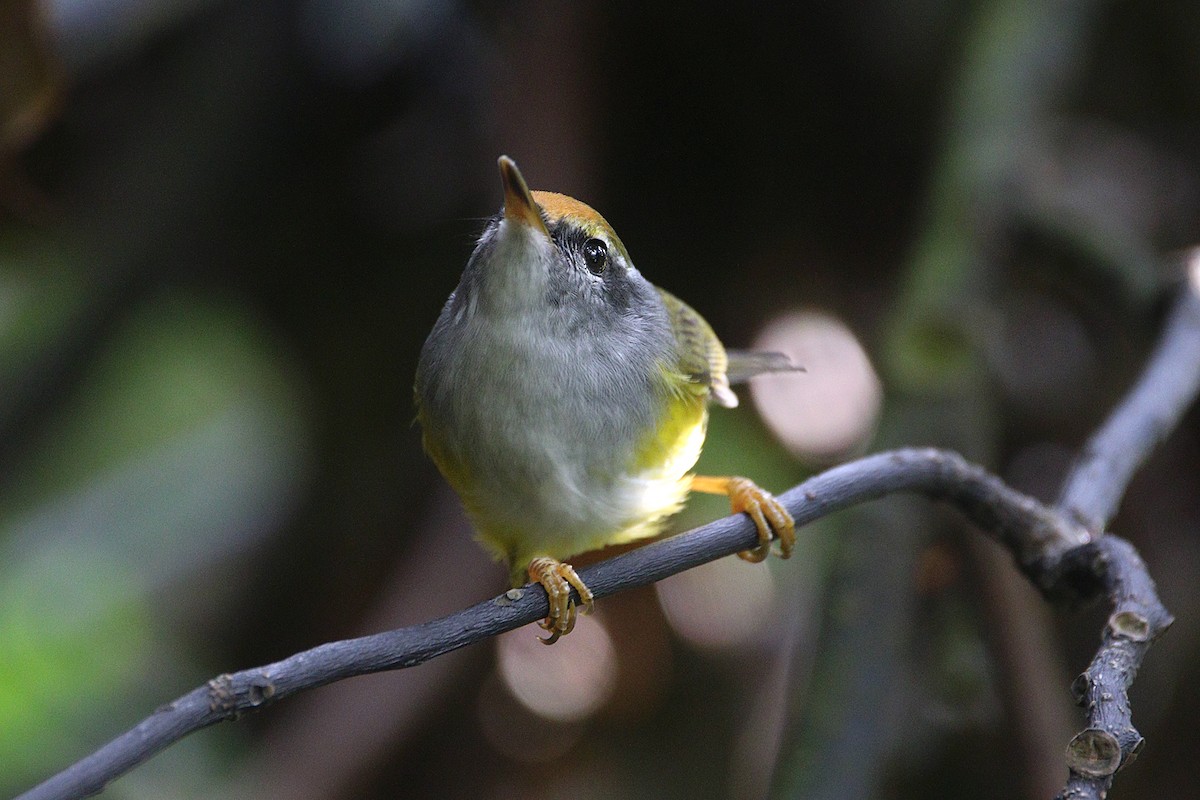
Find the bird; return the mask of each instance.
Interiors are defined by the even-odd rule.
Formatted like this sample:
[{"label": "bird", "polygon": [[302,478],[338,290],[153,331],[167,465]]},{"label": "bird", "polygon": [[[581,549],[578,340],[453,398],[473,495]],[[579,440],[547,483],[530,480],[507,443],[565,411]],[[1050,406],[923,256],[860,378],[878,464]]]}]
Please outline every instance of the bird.
[{"label": "bird", "polygon": [[685,303],[642,277],[611,225],[589,205],[557,192],[531,191],[514,161],[505,155],[497,159],[504,192],[502,210],[489,220],[421,350],[413,389],[424,449],[459,496],[481,544],[509,567],[513,587],[539,583],[548,595],[549,615],[539,622],[548,645],[573,631],[579,608],[590,614],[595,597],[567,559],[586,552],[657,536],[692,491],[728,495],[733,512],[749,513],[758,530],[759,546],[738,555],[753,563],[767,558],[774,538],[781,558],[790,556],[796,539],[793,517],[777,499],[745,477],[692,475],[705,438],[709,403],[732,408],[739,402],[729,385],[759,373],[798,370],[783,353],[727,351],[704,318]]}]

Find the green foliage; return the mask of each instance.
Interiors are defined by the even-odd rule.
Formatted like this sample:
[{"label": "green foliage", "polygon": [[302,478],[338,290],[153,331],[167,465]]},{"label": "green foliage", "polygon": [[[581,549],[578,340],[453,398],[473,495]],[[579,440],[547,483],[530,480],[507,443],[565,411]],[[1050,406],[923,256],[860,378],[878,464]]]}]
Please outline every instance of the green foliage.
[{"label": "green foliage", "polygon": [[[159,674],[193,674],[184,655],[162,632],[188,619],[187,606],[168,602],[190,580],[220,566],[276,526],[303,478],[307,450],[297,383],[261,325],[234,305],[180,293],[150,302],[129,314],[99,347],[62,402],[45,411],[37,439],[0,488],[0,763],[6,764],[0,792],[15,790],[88,750],[108,732],[126,702],[146,708],[187,688],[174,680],[159,685],[150,681],[151,667],[169,667]],[[0,361],[13,376],[19,363],[33,369],[86,299],[83,281],[66,270],[45,272],[0,268],[0,286],[11,287],[0,321]],[[103,734],[90,735],[103,719]]]}]

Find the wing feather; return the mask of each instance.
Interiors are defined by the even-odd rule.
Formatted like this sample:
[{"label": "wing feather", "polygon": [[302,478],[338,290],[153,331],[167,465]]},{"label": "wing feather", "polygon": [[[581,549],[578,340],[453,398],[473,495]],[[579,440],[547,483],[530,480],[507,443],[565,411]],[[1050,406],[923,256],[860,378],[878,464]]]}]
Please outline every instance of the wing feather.
[{"label": "wing feather", "polygon": [[736,350],[727,351],[709,325],[700,314],[672,294],[660,288],[659,292],[669,315],[676,343],[679,371],[701,390],[707,391],[718,404],[731,408],[738,405],[738,399],[729,385],[747,381],[752,376],[769,372],[804,371],[803,367],[794,365],[784,353]]},{"label": "wing feather", "polygon": [[725,407],[735,407],[738,403],[737,396],[731,391],[726,374],[728,361],[725,349],[709,325],[699,313],[667,291],[658,289],[669,315],[676,343],[678,370],[701,390],[709,394],[719,404]]}]

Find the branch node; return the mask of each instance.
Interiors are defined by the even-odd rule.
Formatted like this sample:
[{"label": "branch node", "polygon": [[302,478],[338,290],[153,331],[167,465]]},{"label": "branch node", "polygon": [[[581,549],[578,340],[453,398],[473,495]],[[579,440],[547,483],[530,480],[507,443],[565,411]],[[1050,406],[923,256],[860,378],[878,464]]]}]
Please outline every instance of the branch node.
[{"label": "branch node", "polygon": [[250,705],[254,707],[260,706],[268,701],[275,695],[276,689],[276,685],[264,675],[262,680],[255,679],[249,684],[247,692],[247,699]]},{"label": "branch node", "polygon": [[1144,747],[1145,743],[1145,739],[1139,736],[1137,740],[1131,748],[1122,765],[1122,769],[1132,763],[1137,757]]},{"label": "branch node", "polygon": [[1105,778],[1115,773],[1121,764],[1121,747],[1115,736],[1101,729],[1089,728],[1077,734],[1072,739],[1067,748],[1066,759],[1069,768],[1079,774],[1091,778]]},{"label": "branch node", "polygon": [[1076,705],[1080,707],[1085,707],[1088,702],[1088,696],[1092,686],[1091,679],[1086,672],[1078,675],[1072,683],[1070,689],[1072,697]]},{"label": "branch node", "polygon": [[1111,636],[1115,638],[1124,638],[1134,642],[1145,642],[1151,640],[1151,628],[1149,620],[1145,617],[1133,611],[1125,610],[1112,614],[1107,623],[1107,627]]},{"label": "branch node", "polygon": [[224,673],[212,679],[207,683],[209,704],[208,705],[210,712],[220,713],[224,717],[231,717],[237,714],[237,701],[232,674]]},{"label": "branch node", "polygon": [[495,598],[494,602],[497,606],[504,607],[510,606],[524,597],[524,590],[521,588],[511,588],[501,595]]}]

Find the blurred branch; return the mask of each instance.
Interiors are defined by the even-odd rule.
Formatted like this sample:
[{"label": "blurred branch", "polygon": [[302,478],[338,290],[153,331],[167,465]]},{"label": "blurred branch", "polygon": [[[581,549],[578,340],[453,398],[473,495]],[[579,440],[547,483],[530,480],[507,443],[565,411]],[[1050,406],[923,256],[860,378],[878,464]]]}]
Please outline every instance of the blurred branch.
[{"label": "blurred branch", "polygon": [[63,90],[63,71],[55,55],[48,26],[45,21],[46,11],[34,0],[18,0],[0,5],[0,98],[0,163],[27,146],[39,135],[53,117]]},{"label": "blurred branch", "polygon": [[1012,799],[1043,800],[1054,796],[1064,783],[1063,743],[1069,741],[1078,725],[1077,714],[1063,688],[1069,674],[1051,609],[1010,567],[1004,552],[976,536],[964,541],[965,551],[974,565],[973,579],[985,622],[984,634],[996,666],[996,687],[1004,709],[1006,731],[1013,741],[1005,750],[1015,754],[1013,769],[1020,777]]},{"label": "blurred branch", "polygon": [[[996,410],[981,354],[1005,256],[1011,249],[1010,229],[1015,214],[1034,212],[1041,227],[1068,231],[1094,262],[1119,264],[1124,287],[1149,292],[1158,286],[1149,235],[1127,239],[1134,226],[1114,224],[1112,207],[1070,205],[1066,184],[1044,178],[1064,172],[1063,158],[1049,158],[1053,127],[1067,106],[1065,92],[1093,60],[1091,34],[1106,6],[1095,0],[991,0],[980,5],[950,99],[947,138],[935,168],[930,210],[904,277],[885,351],[891,385],[915,395],[909,418],[938,409],[961,436],[952,445],[989,462],[987,426]],[[1196,392],[1194,374],[1200,361],[1196,347],[1168,333],[1140,385],[1089,445],[1057,507],[1062,516],[1085,526],[1095,540],[1073,556],[1089,559],[1088,593],[1104,592],[1115,607],[1113,618],[1142,624],[1135,638],[1109,630],[1086,678],[1089,729],[1071,741],[1069,797],[1103,797],[1117,768],[1127,761],[1139,737],[1129,724],[1127,688],[1149,644],[1170,622],[1134,552],[1119,552],[1126,543],[1100,534],[1149,449],[1168,432]],[[1041,716],[1037,725],[1014,730],[1024,752],[1041,746],[1036,733],[1053,727],[1054,706],[1038,703],[1036,690],[1053,668],[1042,655],[1041,663],[1002,657],[999,662],[1015,670],[1005,677],[1020,705],[1007,703],[1011,720]],[[1025,571],[1045,591],[1047,577],[1062,590],[1071,582],[1058,573]],[[1126,605],[1132,581],[1148,591],[1145,608]],[[1129,181],[1113,181],[1123,199],[1129,191]],[[1108,659],[1128,672],[1102,669]],[[1108,166],[1117,159],[1096,159],[1092,162]]]},{"label": "blurred branch", "polygon": [[980,4],[968,31],[966,47],[949,99],[946,139],[933,172],[929,208],[903,276],[884,345],[889,384],[925,396],[959,392],[965,384],[978,384],[984,366],[978,357],[988,299],[995,293],[1001,255],[1007,250],[1001,241],[1029,154],[1044,151],[1048,124],[1064,101],[1064,95],[1087,60],[1087,45],[1100,2],[1093,0],[993,0]]}]

